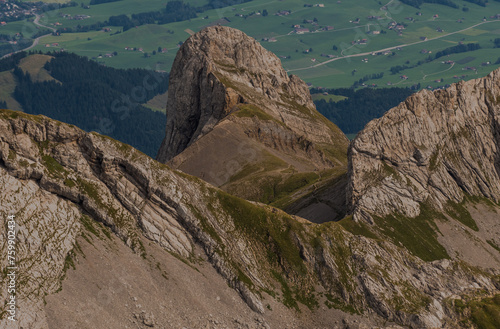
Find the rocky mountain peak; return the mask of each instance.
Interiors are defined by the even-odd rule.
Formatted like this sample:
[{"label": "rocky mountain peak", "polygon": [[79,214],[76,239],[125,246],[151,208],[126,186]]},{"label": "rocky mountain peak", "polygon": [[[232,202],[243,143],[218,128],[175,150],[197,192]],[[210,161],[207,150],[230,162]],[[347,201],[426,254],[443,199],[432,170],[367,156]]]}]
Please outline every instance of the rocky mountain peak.
[{"label": "rocky mountain peak", "polygon": [[[190,37],[180,48],[171,70],[168,95],[166,135],[158,153],[157,159],[185,172],[199,177],[236,195],[249,199],[268,203],[311,183],[345,173],[346,169],[348,140],[342,132],[316,110],[306,84],[296,76],[289,76],[283,68],[278,57],[261,46],[257,41],[238,30],[228,27],[215,26],[206,28]],[[282,185],[283,194],[271,185]],[[325,175],[319,172],[332,169],[336,170]],[[268,198],[265,190],[274,190]]]},{"label": "rocky mountain peak", "polygon": [[465,196],[481,197],[496,202],[500,201],[500,70],[496,70],[486,77],[454,84],[449,89],[433,91],[423,90],[411,96],[404,102],[389,111],[381,118],[370,122],[350,145],[350,172],[349,197],[355,218],[364,218],[370,221],[373,214],[383,216],[396,212],[409,217],[415,217],[421,213],[421,203],[426,202],[441,210],[445,210],[454,204],[461,203]]},{"label": "rocky mountain peak", "polygon": [[[332,134],[346,146],[347,140],[338,128],[328,122],[316,111],[306,84],[296,76],[288,76],[277,56],[265,49],[254,39],[236,29],[220,26],[213,26],[200,31],[188,39],[181,47],[171,70],[167,109],[167,122],[166,137],[158,154],[158,161],[166,162],[181,152],[195,141],[212,130],[214,126],[236,109],[238,104],[255,104],[264,112],[298,133],[307,137],[314,142],[332,142],[331,138]],[[309,121],[298,120],[297,115]]]}]

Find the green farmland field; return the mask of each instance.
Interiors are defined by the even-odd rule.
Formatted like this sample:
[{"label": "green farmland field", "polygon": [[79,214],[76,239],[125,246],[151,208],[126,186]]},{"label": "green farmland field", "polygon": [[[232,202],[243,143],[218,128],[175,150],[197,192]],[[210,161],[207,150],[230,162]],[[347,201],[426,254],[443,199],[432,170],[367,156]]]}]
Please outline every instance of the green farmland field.
[{"label": "green farmland field", "polygon": [[[265,47],[280,57],[286,70],[317,86],[332,88],[348,87],[360,79],[367,85],[408,87],[419,84],[421,88],[442,86],[459,80],[480,77],[500,66],[496,63],[500,56],[500,49],[494,47],[493,39],[500,38],[500,20],[490,16],[500,14],[500,2],[492,1],[483,7],[461,0],[452,0],[458,5],[458,9],[436,4],[424,4],[419,9],[394,1],[383,1],[373,0],[325,1],[323,6],[304,7],[315,3],[303,0],[255,0],[247,3],[201,13],[194,19],[162,25],[144,25],[116,34],[122,28],[111,26],[110,32],[94,31],[83,33],[64,33],[60,36],[51,36],[43,38],[35,49],[45,51],[63,49],[93,58],[106,65],[122,68],[143,67],[169,71],[178,48],[178,44],[188,38],[190,31],[196,31],[225,17],[230,21],[226,25],[237,28],[254,37]],[[165,2],[149,0],[140,1],[122,0],[117,2],[97,5],[84,9],[79,6],[46,13],[40,22],[45,25],[59,23],[58,28],[73,27],[79,24],[84,25],[107,20],[109,16],[159,10],[165,6]],[[482,49],[471,52],[454,54],[415,66],[420,61],[424,61],[437,52],[460,43],[479,43]],[[11,33],[32,23],[16,22],[0,27],[0,33]],[[79,21],[62,18],[63,14],[86,14],[91,18]],[[391,21],[405,26],[400,34],[388,27]],[[392,75],[390,68],[397,65],[413,67]],[[302,34],[294,33],[293,25],[300,25],[311,32]],[[205,0],[187,1],[194,6],[206,4]],[[292,14],[279,16],[274,14],[282,10],[290,10]],[[383,78],[371,79],[372,75],[383,73]],[[152,54],[159,49],[168,49],[165,53]],[[118,55],[110,58],[103,56],[114,52]],[[265,8],[270,15],[265,16],[261,14]],[[388,54],[374,54],[388,49]],[[455,64],[442,64],[450,59]],[[332,26],[334,30],[327,30],[326,26]],[[380,16],[370,20],[368,16]],[[127,46],[137,50],[125,50]],[[275,42],[262,41],[268,38]]]}]

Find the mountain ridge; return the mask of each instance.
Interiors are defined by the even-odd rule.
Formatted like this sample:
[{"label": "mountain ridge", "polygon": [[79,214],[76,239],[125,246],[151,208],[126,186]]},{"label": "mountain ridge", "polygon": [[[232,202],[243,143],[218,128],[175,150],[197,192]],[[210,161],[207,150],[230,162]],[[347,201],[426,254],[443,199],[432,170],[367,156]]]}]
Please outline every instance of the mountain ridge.
[{"label": "mountain ridge", "polygon": [[[350,145],[348,171],[342,166],[320,185],[299,198],[302,209],[316,192],[350,207],[351,215],[337,214],[342,220],[317,224],[266,204],[242,199],[182,171],[156,161],[127,145],[97,133],[87,133],[73,126],[44,117],[0,109],[0,180],[5,188],[0,191],[2,219],[14,214],[19,225],[18,239],[19,279],[18,296],[21,326],[44,329],[51,323],[69,323],[63,307],[58,312],[57,292],[62,288],[69,303],[78,301],[78,291],[85,290],[84,296],[90,300],[89,291],[102,290],[108,301],[124,298],[125,306],[110,301],[93,310],[100,316],[77,317],[76,327],[101,327],[102,312],[107,312],[111,327],[165,325],[249,327],[330,327],[445,328],[470,327],[477,319],[465,315],[479,303],[490,303],[488,298],[500,295],[499,212],[494,193],[479,195],[481,181],[463,174],[464,160],[453,164],[454,154],[471,150],[480,172],[491,180],[497,179],[500,76],[498,70],[487,77],[434,93],[421,92],[366,127]],[[174,306],[175,324],[164,317],[166,292],[188,289],[210,294],[209,282],[195,272],[213,279],[218,287],[228,286],[220,298],[225,304],[216,315],[218,323],[212,321],[210,314],[198,312],[193,320]],[[241,133],[235,122],[270,128],[281,125],[243,102],[238,109],[186,149],[214,142],[232,130]],[[473,193],[463,203],[450,192],[445,199],[431,190],[427,199],[411,198],[422,172],[438,173],[450,190],[465,198],[457,181],[447,170],[452,168]],[[87,283],[94,272],[83,268],[87,254],[90,260],[100,258],[108,285],[102,289],[98,282]],[[149,301],[140,294],[140,286],[132,286],[133,277],[154,274],[155,285],[162,293],[151,293]],[[468,127],[467,122],[478,122],[476,135],[463,134],[453,139],[450,131],[440,127]],[[423,122],[436,129],[434,136],[411,120],[417,111],[406,111],[411,104],[419,110]],[[432,142],[445,136],[451,141],[439,149],[431,171]],[[202,294],[196,305],[214,312],[214,296]],[[240,319],[231,316],[230,298],[238,299],[237,308],[246,312]],[[122,259],[138,270],[126,273],[109,271],[116,268]],[[416,166],[416,178],[408,175],[403,164]],[[242,141],[258,143],[243,132],[235,147]],[[8,328],[4,304],[0,323]],[[428,140],[425,148],[414,145],[419,138]],[[282,166],[269,152],[272,165]],[[181,280],[192,276],[200,279],[196,282]],[[0,226],[0,236],[5,237],[6,226]],[[430,115],[437,115],[441,118],[432,123]],[[0,290],[1,299],[7,298],[6,290]],[[445,209],[454,200],[452,212]],[[2,249],[6,254],[7,243],[1,243]],[[103,253],[115,259],[104,260]]]},{"label": "mountain ridge", "polygon": [[[489,295],[498,293],[498,270],[471,266],[458,259],[444,259],[426,262],[391,242],[381,240],[377,232],[348,218],[338,223],[313,224],[297,217],[292,217],[272,207],[247,202],[214,188],[197,178],[170,169],[126,145],[95,133],[86,133],[72,126],[43,117],[2,110],[0,119],[1,139],[0,155],[1,179],[10,189],[2,191],[2,215],[14,214],[23,230],[18,233],[20,241],[33,241],[30,248],[19,250],[21,279],[36,269],[44,274],[44,281],[32,278],[19,288],[19,305],[23,310],[21,323],[34,328],[46,328],[42,296],[55,294],[66,275],[69,254],[78,254],[77,236],[87,239],[100,227],[92,222],[101,222],[110,234],[141,258],[155,262],[150,253],[149,243],[171,252],[193,266],[202,260],[192,251],[201,250],[206,259],[253,310],[264,314],[263,321],[276,324],[284,313],[290,323],[302,317],[286,311],[287,307],[305,314],[323,314],[316,321],[325,327],[328,311],[317,309],[321,305],[344,310],[335,317],[378,326],[387,320],[415,328],[451,325],[460,318],[445,300],[476,295],[478,289]],[[263,306],[276,298],[286,307],[275,313]],[[46,248],[40,248],[40,237],[44,237]],[[62,236],[65,248],[56,248]],[[75,258],[74,265],[78,271],[80,255]],[[132,289],[123,287],[131,294],[138,294]],[[186,275],[193,269],[186,266]],[[50,316],[60,318],[56,311]],[[34,288],[41,292],[33,296]],[[28,292],[32,302],[27,303]],[[132,320],[131,312],[125,315]]]},{"label": "mountain ridge", "polygon": [[[386,215],[395,210],[406,216],[413,217],[419,214],[418,203],[427,199],[440,210],[444,210],[447,202],[462,203],[464,194],[485,197],[497,203],[500,199],[500,146],[499,139],[500,125],[499,120],[500,70],[496,70],[486,77],[458,83],[447,89],[433,92],[422,91],[411,96],[404,102],[392,109],[381,118],[371,121],[365,128],[352,142],[349,150],[351,158],[350,169],[351,183],[349,193],[352,200],[351,207],[355,216],[370,221],[368,212],[373,211],[381,215]],[[382,170],[380,195],[385,194],[385,200],[380,199],[374,202],[379,206],[388,205],[385,209],[378,211],[364,203],[364,199],[376,198],[374,188],[370,193],[369,179],[370,171]]]}]

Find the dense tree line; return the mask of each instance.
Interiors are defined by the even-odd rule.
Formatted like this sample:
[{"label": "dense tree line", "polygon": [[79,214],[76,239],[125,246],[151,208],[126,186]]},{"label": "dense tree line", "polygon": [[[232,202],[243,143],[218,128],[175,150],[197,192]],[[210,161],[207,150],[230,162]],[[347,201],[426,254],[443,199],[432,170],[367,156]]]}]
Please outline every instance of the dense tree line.
[{"label": "dense tree line", "polygon": [[481,48],[479,44],[477,43],[471,43],[467,44],[460,44],[456,46],[450,47],[436,53],[434,59],[437,59],[444,56],[456,53],[460,53],[464,52],[473,51],[477,50]]},{"label": "dense tree line", "polygon": [[23,51],[18,53],[17,53],[10,56],[1,60],[0,61],[0,72],[2,72],[13,69],[19,64],[20,60],[26,57],[27,53]]},{"label": "dense tree line", "polygon": [[158,85],[154,88],[141,88],[144,92],[142,99],[137,101],[143,102],[147,101],[156,95],[167,91],[168,85],[167,75],[165,74],[138,68],[124,70],[103,66],[92,60],[72,53],[60,52],[49,53],[54,59],[46,63],[44,67],[54,78],[62,82],[70,82],[74,80],[96,80],[108,85],[113,89],[121,93],[126,94],[130,93],[138,84],[142,85],[145,80],[147,85]]},{"label": "dense tree line", "polygon": [[486,0],[463,0],[465,1],[476,4],[477,5],[484,7],[486,7],[486,5],[488,1]]},{"label": "dense tree line", "polygon": [[366,75],[353,83],[352,88],[356,88],[361,85],[368,80],[379,79],[383,78],[384,74],[384,72],[382,72],[377,74],[377,73],[369,75]]},{"label": "dense tree line", "polygon": [[401,0],[402,3],[412,6],[416,8],[420,8],[420,7],[423,3],[438,4],[444,5],[453,8],[457,9],[460,7],[452,1],[450,0]]},{"label": "dense tree line", "polygon": [[222,8],[235,5],[252,1],[253,0],[209,0],[207,4],[201,7],[196,8],[200,12],[202,12],[213,9]]},{"label": "dense tree line", "polygon": [[54,10],[66,8],[70,7],[74,7],[78,6],[78,3],[74,1],[69,1],[71,2],[63,3],[41,3],[40,2],[41,6],[39,9],[39,11],[44,12],[52,11]]},{"label": "dense tree line", "polygon": [[[410,65],[398,65],[394,66],[389,69],[392,75],[397,74],[404,70],[413,68],[422,65],[422,64],[431,62],[436,59],[452,54],[473,51],[477,50],[482,48],[478,43],[470,43],[468,44],[460,44],[456,46],[450,47],[436,53],[434,57],[430,55],[424,60],[419,60],[416,64]],[[500,43],[500,38],[499,41]]]},{"label": "dense tree line", "polygon": [[215,9],[252,1],[250,0],[209,0],[209,2],[203,6],[197,7],[193,7],[188,3],[186,3],[181,0],[168,1],[165,8],[161,10],[134,14],[130,17],[124,14],[120,15],[111,16],[107,21],[99,22],[89,25],[79,25],[73,28],[62,28],[57,31],[66,33],[77,32],[85,32],[93,30],[99,30],[106,26],[120,26],[125,31],[133,27],[148,24],[164,24],[188,20],[197,17],[197,13],[202,13],[207,10]]},{"label": "dense tree line", "polygon": [[35,33],[31,36],[32,39],[36,39],[36,38],[49,34],[53,33],[52,32],[52,31],[47,29],[44,29],[40,30]]},{"label": "dense tree line", "polygon": [[75,27],[69,27],[59,28],[56,33],[73,33],[80,32],[97,31],[108,25],[109,25],[107,21],[105,22],[98,22],[93,24],[87,25],[78,25]]},{"label": "dense tree line", "polygon": [[134,26],[134,25],[131,20],[127,15],[121,14],[123,15],[111,16],[108,21],[108,25],[115,26],[119,26],[123,27],[124,32],[125,31],[129,29]]},{"label": "dense tree line", "polygon": [[8,34],[0,34],[0,41],[9,41],[13,40],[13,36]]},{"label": "dense tree line", "polygon": [[22,71],[19,67],[15,67],[13,71],[18,83],[14,92],[14,97],[21,105],[24,111],[31,114],[43,114],[54,119],[73,124],[87,131],[97,131],[135,147],[147,154],[154,157],[164,136],[166,116],[162,113],[153,111],[141,105],[159,93],[165,92],[168,86],[168,75],[156,73],[148,70],[140,69],[121,70],[102,66],[84,57],[65,53],[50,54],[56,57],[44,66],[57,81],[33,82],[29,74]]},{"label": "dense tree line", "polygon": [[405,65],[397,65],[395,66],[394,66],[390,68],[391,74],[396,74],[403,70],[411,68],[411,66]]},{"label": "dense tree line", "polygon": [[495,38],[494,41],[495,48],[500,48],[500,38]]},{"label": "dense tree line", "polygon": [[120,1],[122,0],[90,0],[89,6],[90,5],[98,5],[98,4],[114,2]]},{"label": "dense tree line", "polygon": [[[366,124],[373,119],[380,117],[388,110],[403,101],[415,91],[405,88],[388,88],[376,89],[368,88],[357,90],[343,88],[341,89],[332,89],[327,91],[331,94],[345,96],[349,98],[337,102],[321,100],[314,101],[318,111],[335,124],[346,134],[353,134],[358,132],[363,129]],[[324,92],[324,89],[320,90],[312,89],[311,92]]]},{"label": "dense tree line", "polygon": [[0,43],[0,57],[4,56],[5,55],[16,51],[22,49],[29,47],[34,42],[32,41],[34,40],[21,38],[17,40],[17,44],[4,43]]},{"label": "dense tree line", "polygon": [[128,29],[129,26],[134,26],[157,23],[158,24],[165,24],[173,22],[184,21],[193,18],[197,17],[196,12],[196,8],[190,6],[189,4],[182,1],[169,1],[166,6],[166,8],[160,11],[156,11],[136,14],[133,14],[131,19],[128,25],[123,26],[124,31]]}]

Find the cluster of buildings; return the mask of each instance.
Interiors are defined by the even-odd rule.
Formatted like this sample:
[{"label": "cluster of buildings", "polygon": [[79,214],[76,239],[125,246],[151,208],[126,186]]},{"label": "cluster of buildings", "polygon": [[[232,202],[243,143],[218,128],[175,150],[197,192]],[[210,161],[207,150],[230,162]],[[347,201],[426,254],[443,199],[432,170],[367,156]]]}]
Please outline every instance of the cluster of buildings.
[{"label": "cluster of buildings", "polygon": [[37,12],[40,5],[44,3],[39,3],[23,2],[18,4],[6,1],[7,0],[0,0],[0,20],[2,20],[2,25],[6,25],[8,21],[13,21],[23,19],[26,17],[34,16]]},{"label": "cluster of buildings", "polygon": [[[136,48],[138,47],[124,47],[124,50],[129,51],[135,51],[144,52],[144,49],[142,47]],[[158,48],[158,53],[167,53],[168,51],[168,49],[166,48]]]},{"label": "cluster of buildings", "polygon": [[301,27],[297,27],[294,29],[294,33],[299,34],[309,33],[310,32],[309,28]]},{"label": "cluster of buildings", "polygon": [[[386,51],[372,52],[371,55],[374,56],[378,56],[383,55],[385,56],[394,54],[392,50],[384,50]],[[395,48],[398,50],[401,50],[401,48],[399,47]]]},{"label": "cluster of buildings", "polygon": [[136,51],[143,52],[143,48],[131,47],[125,47],[124,49],[128,51]]},{"label": "cluster of buildings", "polygon": [[274,37],[269,37],[271,38],[264,37],[266,38],[262,38],[261,41],[268,42],[277,42],[277,39]]},{"label": "cluster of buildings", "polygon": [[[237,13],[236,12],[235,17],[248,18],[246,17],[258,16],[262,15],[261,12],[257,11],[257,12],[255,11],[253,12],[252,12],[248,14],[243,14]],[[205,19],[204,17],[203,19]]]},{"label": "cluster of buildings", "polygon": [[324,4],[322,3],[318,3],[320,4],[304,4],[304,7],[319,7],[323,8],[324,6]]},{"label": "cluster of buildings", "polygon": [[280,16],[287,16],[291,14],[291,10],[281,10],[277,12],[273,15]]},{"label": "cluster of buildings", "polygon": [[362,39],[354,40],[350,43],[353,45],[357,44],[358,45],[366,45],[368,41],[366,38],[364,38]]},{"label": "cluster of buildings", "polygon": [[387,27],[390,30],[401,31],[405,29],[406,28],[404,24],[398,23],[393,21],[389,23]]},{"label": "cluster of buildings", "polygon": [[92,16],[86,15],[77,14],[79,15],[73,15],[73,16],[69,14],[61,14],[62,17],[66,19],[75,20],[82,20],[90,18]]},{"label": "cluster of buildings", "polygon": [[[299,24],[294,24],[293,26],[292,24],[293,32],[293,33],[297,34],[301,34],[313,32],[326,31],[330,31],[334,30],[334,27],[332,26],[326,26],[316,30],[311,31],[310,29]],[[315,26],[319,25],[318,24],[318,23],[311,20],[312,23],[311,24]],[[307,22],[309,21],[308,19]]]}]

